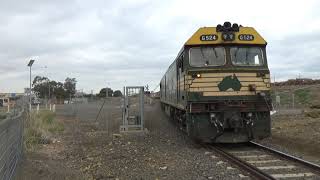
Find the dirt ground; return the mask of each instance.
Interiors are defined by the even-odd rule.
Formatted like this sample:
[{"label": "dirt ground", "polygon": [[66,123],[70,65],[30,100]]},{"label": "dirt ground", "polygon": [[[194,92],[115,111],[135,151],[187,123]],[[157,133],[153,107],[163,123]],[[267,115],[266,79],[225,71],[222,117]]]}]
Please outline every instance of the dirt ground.
[{"label": "dirt ground", "polygon": [[[135,179],[230,179],[241,179],[239,174],[244,174],[233,168],[221,158],[194,143],[172,124],[160,109],[159,101],[145,104],[145,124],[148,131],[143,133],[119,134],[119,127],[121,120],[121,103],[119,99],[109,99],[101,109],[102,101],[93,102],[86,104],[78,104],[57,106],[57,120],[63,122],[65,127],[64,132],[53,136],[50,144],[43,144],[34,152],[27,152],[16,176],[16,180],[27,180],[42,179],[46,180],[57,179]],[[289,153],[320,164],[320,118],[307,117],[303,114],[297,113],[293,115],[280,114],[272,117],[272,137],[260,142]]]},{"label": "dirt ground", "polygon": [[272,117],[272,137],[268,138],[261,141],[260,142],[267,145],[272,146],[280,150],[284,151],[312,162],[320,164],[320,118],[314,118],[306,116],[305,113],[290,115],[291,114],[283,115],[276,115]]},{"label": "dirt ground", "polygon": [[99,113],[100,108],[103,103],[101,101],[87,104],[67,105],[57,107],[57,119],[63,122],[65,126],[64,132],[55,136],[53,141],[49,144],[41,145],[36,152],[27,153],[21,165],[16,179],[20,180],[43,179],[47,180],[56,179],[143,179],[188,179],[192,180],[197,179],[240,179],[241,172],[236,169],[232,168],[224,161],[207,150],[202,148],[194,143],[176,128],[160,110],[160,105],[158,101],[151,104],[145,104],[145,114],[147,133],[141,133],[119,134],[119,127],[121,116],[120,99],[112,99],[107,102]]}]

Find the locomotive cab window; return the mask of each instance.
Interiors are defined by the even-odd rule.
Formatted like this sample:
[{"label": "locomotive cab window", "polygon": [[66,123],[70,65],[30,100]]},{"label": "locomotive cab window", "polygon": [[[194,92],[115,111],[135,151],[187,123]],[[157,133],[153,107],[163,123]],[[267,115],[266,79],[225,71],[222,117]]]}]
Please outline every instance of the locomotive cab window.
[{"label": "locomotive cab window", "polygon": [[181,74],[184,70],[183,60],[183,56],[181,56],[178,61],[178,72]]},{"label": "locomotive cab window", "polygon": [[242,66],[259,66],[263,65],[263,57],[261,48],[255,47],[232,47],[230,50],[230,52],[232,64]]},{"label": "locomotive cab window", "polygon": [[190,65],[194,67],[198,67],[215,66],[220,66],[224,65],[226,60],[225,55],[225,49],[222,47],[193,47],[195,48],[191,48],[189,52],[190,54]]}]

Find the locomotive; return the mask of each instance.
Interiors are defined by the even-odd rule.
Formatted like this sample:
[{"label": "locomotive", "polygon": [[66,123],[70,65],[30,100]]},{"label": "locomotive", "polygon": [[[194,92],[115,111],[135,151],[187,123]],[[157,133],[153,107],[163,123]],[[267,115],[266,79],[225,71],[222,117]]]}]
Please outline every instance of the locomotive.
[{"label": "locomotive", "polygon": [[270,93],[270,73],[267,62],[266,49],[267,42],[263,38],[253,27],[245,27],[234,23],[226,22],[222,25],[218,25],[215,27],[203,27],[198,29],[186,42],[181,49],[174,61],[169,67],[160,82],[160,95],[161,107],[170,118],[184,131],[191,137],[203,142],[216,143],[237,143],[246,142],[256,139],[262,139],[271,135],[271,123],[270,112],[272,108]]}]

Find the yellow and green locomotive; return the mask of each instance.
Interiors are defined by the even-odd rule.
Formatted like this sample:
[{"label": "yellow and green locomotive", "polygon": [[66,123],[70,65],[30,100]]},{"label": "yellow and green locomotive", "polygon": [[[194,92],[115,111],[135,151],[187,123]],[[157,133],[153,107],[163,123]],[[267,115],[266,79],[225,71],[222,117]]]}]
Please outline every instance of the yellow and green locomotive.
[{"label": "yellow and green locomotive", "polygon": [[232,143],[239,142],[245,142],[255,139],[261,139],[270,136],[271,132],[271,125],[270,112],[271,108],[270,87],[270,72],[267,64],[266,47],[267,43],[254,28],[240,26],[226,21],[223,25],[217,25],[217,27],[205,27],[201,28],[192,35],[183,46],[175,60],[170,66],[160,82],[160,93],[161,105],[165,112],[190,136],[204,142]]}]

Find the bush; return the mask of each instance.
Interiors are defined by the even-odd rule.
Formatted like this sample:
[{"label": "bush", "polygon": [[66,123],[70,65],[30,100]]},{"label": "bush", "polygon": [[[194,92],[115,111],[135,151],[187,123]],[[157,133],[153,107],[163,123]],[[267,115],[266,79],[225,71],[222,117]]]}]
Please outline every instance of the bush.
[{"label": "bush", "polygon": [[5,114],[0,114],[0,119],[6,119],[7,115]]}]

